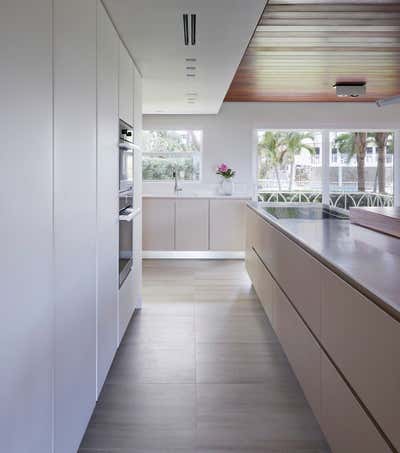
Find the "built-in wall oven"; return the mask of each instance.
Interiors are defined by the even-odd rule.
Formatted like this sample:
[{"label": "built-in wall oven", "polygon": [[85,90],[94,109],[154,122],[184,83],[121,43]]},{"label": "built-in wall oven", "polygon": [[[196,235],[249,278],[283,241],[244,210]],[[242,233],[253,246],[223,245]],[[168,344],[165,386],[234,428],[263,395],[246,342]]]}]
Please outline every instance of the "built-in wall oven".
[{"label": "built-in wall oven", "polygon": [[134,182],[133,178],[134,172],[134,157],[133,128],[129,125],[120,119],[119,136],[119,286],[121,287],[132,269],[133,263],[133,228],[134,206]]}]

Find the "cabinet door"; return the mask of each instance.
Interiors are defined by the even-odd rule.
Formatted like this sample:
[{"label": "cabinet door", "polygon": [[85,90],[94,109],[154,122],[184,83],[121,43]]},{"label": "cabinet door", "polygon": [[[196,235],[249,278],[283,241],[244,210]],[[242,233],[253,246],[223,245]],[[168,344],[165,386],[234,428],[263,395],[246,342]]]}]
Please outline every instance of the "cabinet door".
[{"label": "cabinet door", "polygon": [[97,10],[98,15],[97,76],[98,89],[97,94],[97,199],[97,230],[98,234],[97,247],[97,378],[97,395],[99,394],[116,351],[118,338],[118,84],[119,38],[102,4],[98,1]]},{"label": "cabinet door", "polygon": [[176,216],[175,245],[176,250],[183,251],[201,251],[208,250],[209,246],[209,200],[202,200],[188,199],[186,200],[176,200]]},{"label": "cabinet door", "polygon": [[[321,426],[326,436],[333,453],[389,453],[392,451],[388,446],[355,398],[345,383],[327,358],[323,355],[321,370],[321,385],[322,389],[321,406]],[[382,394],[382,392],[376,390],[378,394]]]},{"label": "cabinet door", "polygon": [[220,200],[210,200],[210,250],[223,251],[245,251],[246,233],[245,229],[246,223],[246,200]]},{"label": "cabinet door", "polygon": [[162,251],[175,250],[175,199],[166,199],[148,198],[143,200],[143,231],[142,235],[143,239],[143,250]]},{"label": "cabinet door", "polygon": [[399,356],[400,334],[400,324],[378,307],[329,270],[325,269],[323,275],[322,334],[322,341],[329,354],[378,423],[397,449],[400,449],[400,434],[398,422],[400,418],[400,365]]},{"label": "cabinet door", "polygon": [[70,453],[77,450],[95,404],[96,390],[96,241],[97,223],[96,202],[96,36],[97,1],[93,0],[54,0],[54,7],[54,181],[54,202],[55,296],[55,336],[55,355],[56,359],[54,392],[55,398],[55,453]]},{"label": "cabinet door", "polygon": [[[7,453],[52,453],[52,387],[54,356],[54,296],[52,288],[53,276],[53,242],[52,171],[53,162],[52,121],[52,0],[7,0],[0,2],[0,110],[0,179],[1,183],[0,202],[0,355],[1,359],[0,386],[0,451]],[[17,144],[19,133],[29,145]]]},{"label": "cabinet door", "polygon": [[281,290],[276,286],[275,313],[275,330],[283,348],[301,385],[307,399],[317,419],[320,419],[321,405],[321,389],[320,380],[321,350],[318,344]]},{"label": "cabinet door", "polygon": [[122,43],[120,43],[119,72],[119,117],[124,121],[130,125],[133,125],[133,106],[134,84],[134,65],[126,49]]}]

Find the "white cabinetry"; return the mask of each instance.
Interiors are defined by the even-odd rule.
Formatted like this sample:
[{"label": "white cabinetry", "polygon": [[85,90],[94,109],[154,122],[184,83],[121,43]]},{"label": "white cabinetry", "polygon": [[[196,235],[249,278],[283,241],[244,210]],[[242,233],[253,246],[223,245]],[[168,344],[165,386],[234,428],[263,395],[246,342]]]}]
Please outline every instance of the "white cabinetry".
[{"label": "white cabinetry", "polygon": [[209,205],[208,200],[195,200],[189,199],[187,200],[176,200],[175,238],[175,246],[177,250],[187,251],[208,250],[209,240]]},{"label": "white cabinetry", "polygon": [[241,251],[245,250],[245,218],[246,200],[225,200],[217,199],[215,200],[210,200],[210,250],[221,251],[221,250],[234,251]]},{"label": "white cabinetry", "polygon": [[[338,276],[263,218],[249,208],[247,218],[246,265],[255,289],[267,313],[308,400],[330,444],[333,453],[362,452],[369,453],[394,451],[400,444],[398,425],[400,368],[397,360],[400,337],[400,324]],[[271,276],[274,281],[271,288]]]},{"label": "white cabinetry", "polygon": [[150,198],[144,200],[143,209],[143,250],[155,250],[166,251],[175,249],[175,199],[164,199]]},{"label": "white cabinetry", "polygon": [[[154,252],[146,256],[157,257],[157,252],[171,251],[178,252],[205,252],[201,256],[205,257],[238,258],[238,253],[243,253],[245,249],[246,199],[221,199],[188,197],[184,198],[145,197],[143,201],[144,224],[143,229],[143,250]],[[181,254],[182,257],[198,257],[198,254]],[[159,255],[165,257],[169,256],[165,254]]]},{"label": "white cabinetry", "polygon": [[130,125],[133,125],[133,114],[134,102],[133,98],[134,90],[134,65],[132,60],[124,45],[120,42],[119,71],[119,117],[124,121]]},{"label": "white cabinetry", "polygon": [[93,0],[54,0],[54,220],[55,236],[54,240],[55,254],[55,315],[56,325],[54,402],[55,453],[70,453],[77,450],[95,404],[96,390],[96,197],[96,34],[97,2]]},{"label": "white cabinetry", "polygon": [[116,351],[118,338],[118,88],[119,38],[101,2],[97,6],[97,105],[97,230],[98,234],[97,247],[97,382],[97,396],[101,389]]},{"label": "white cabinetry", "polygon": [[[1,252],[0,269],[0,355],[2,363],[0,377],[0,451],[10,453],[52,453],[52,403],[53,329],[54,302],[52,292],[52,46],[52,0],[6,0],[1,2],[0,11],[0,112],[0,179],[1,183],[0,200],[0,248]],[[18,140],[22,129],[27,145]]]}]

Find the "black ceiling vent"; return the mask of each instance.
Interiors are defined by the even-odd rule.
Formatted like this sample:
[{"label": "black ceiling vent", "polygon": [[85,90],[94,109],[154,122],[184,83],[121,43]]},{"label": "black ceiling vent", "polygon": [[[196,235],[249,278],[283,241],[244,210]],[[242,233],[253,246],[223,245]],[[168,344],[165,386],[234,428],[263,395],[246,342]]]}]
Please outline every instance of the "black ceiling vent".
[{"label": "black ceiling vent", "polygon": [[184,13],[186,14],[183,14],[183,22],[184,38],[184,42],[185,46],[189,46],[189,33],[190,35],[190,43],[192,46],[196,45],[196,14],[191,14],[190,27],[190,34],[189,31],[189,14]]}]

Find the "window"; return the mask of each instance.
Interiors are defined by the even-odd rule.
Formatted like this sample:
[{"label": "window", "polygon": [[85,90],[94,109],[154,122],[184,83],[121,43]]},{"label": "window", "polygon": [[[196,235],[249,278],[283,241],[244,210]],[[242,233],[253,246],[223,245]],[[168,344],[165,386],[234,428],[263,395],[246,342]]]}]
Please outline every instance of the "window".
[{"label": "window", "polygon": [[146,181],[160,181],[173,179],[173,173],[176,168],[181,179],[188,181],[199,181],[201,168],[202,131],[198,130],[148,130],[143,132],[143,179]]},{"label": "window", "polygon": [[283,131],[257,130],[257,175],[258,197],[259,201],[278,202],[323,202],[346,210],[353,206],[394,206],[394,131],[298,131]]},{"label": "window", "polygon": [[332,205],[346,209],[353,206],[391,206],[393,202],[393,132],[364,132],[334,131],[329,133],[330,153],[329,186],[329,198]]},{"label": "window", "polygon": [[273,201],[282,202],[291,201],[306,202],[311,201],[322,202],[322,183],[321,179],[322,171],[322,164],[321,147],[322,137],[320,132],[310,131],[280,131],[258,130],[257,135],[258,140],[257,151],[257,178],[259,198],[264,201]]}]

